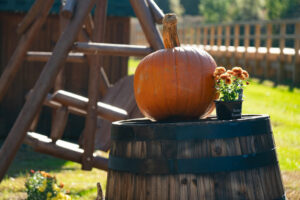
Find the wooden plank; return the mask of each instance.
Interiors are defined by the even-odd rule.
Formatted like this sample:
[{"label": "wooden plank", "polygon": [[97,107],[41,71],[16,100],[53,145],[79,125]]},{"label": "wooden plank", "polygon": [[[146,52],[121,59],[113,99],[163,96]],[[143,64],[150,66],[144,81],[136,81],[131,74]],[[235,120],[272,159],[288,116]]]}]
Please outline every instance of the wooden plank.
[{"label": "wooden plank", "polygon": [[48,0],[43,3],[44,7],[39,9],[42,11],[39,16],[34,22],[26,33],[22,35],[21,39],[20,39],[16,48],[7,65],[0,78],[0,101],[2,100],[9,86],[13,81],[15,76],[21,65],[23,61],[27,51],[31,45],[34,39],[38,33],[38,31],[44,23],[46,19],[54,0]]},{"label": "wooden plank", "polygon": [[153,17],[155,22],[158,24],[162,24],[162,19],[163,21],[164,14],[163,12],[153,0],[147,0],[147,2]]},{"label": "wooden plank", "polygon": [[[32,51],[28,51],[25,58],[27,61],[34,62],[47,62],[52,55],[52,52],[48,52]],[[79,63],[86,63],[86,59],[84,54],[82,53],[71,53],[73,52],[69,53],[67,59],[66,57],[66,62]]]},{"label": "wooden plank", "polygon": [[57,140],[62,138],[67,122],[68,118],[68,109],[66,106],[62,106],[56,110],[55,111],[55,115],[53,118],[53,120],[51,128],[50,138],[51,138],[53,143],[55,143]]},{"label": "wooden plank", "polygon": [[[52,99],[62,104],[67,106],[71,106],[82,110],[87,110],[89,99],[85,97],[69,92],[61,90],[54,92]],[[108,120],[111,121],[115,121],[119,120],[126,119],[128,115],[126,111],[122,109],[115,106],[111,106],[110,104],[99,102],[98,101],[95,107],[96,112],[103,118]]]},{"label": "wooden plank", "polygon": [[100,55],[104,55],[125,56],[145,56],[149,54],[154,51],[150,48],[145,46],[137,45],[116,44],[103,43],[87,42],[89,43],[83,42],[76,42],[73,47],[73,51],[78,52],[84,52],[85,54]]},{"label": "wooden plank", "polygon": [[277,69],[277,82],[284,80],[285,74],[285,69],[284,52],[285,45],[286,29],[286,25],[285,23],[281,23],[280,26],[280,37],[279,42],[280,54],[280,58],[279,56],[280,62],[279,69]]},{"label": "wooden plank", "polygon": [[71,19],[73,15],[77,1],[78,0],[66,0],[61,11],[61,14],[64,18]]},{"label": "wooden plank", "polygon": [[[60,140],[57,141],[56,144],[52,143],[50,138],[47,137],[37,133],[29,132],[26,136],[24,142],[26,144],[32,146],[35,151],[46,154],[51,155],[55,157],[79,163],[81,163],[81,159],[83,152],[82,148],[81,150],[78,145]],[[93,167],[104,170],[108,171],[108,159],[106,158],[101,157],[97,156],[93,156],[93,164],[92,162]]]},{"label": "wooden plank", "polygon": [[[99,90],[98,90],[100,82],[100,68],[103,67],[103,57],[96,54],[91,61],[90,66],[89,74],[88,95],[89,100],[87,108],[87,117],[85,121],[85,127],[83,133],[83,144],[84,152],[82,158],[82,169],[87,170],[91,170],[93,161],[92,161],[94,149],[95,134],[97,123],[97,107],[98,107],[97,103],[99,96]],[[96,4],[95,17],[95,26],[92,39],[96,42],[104,42],[105,27],[106,21],[106,16],[107,0],[98,0]],[[107,91],[103,91],[104,95]]]},{"label": "wooden plank", "polygon": [[151,13],[148,6],[146,4],[144,0],[130,0],[130,2],[135,13],[140,23],[147,40],[153,49],[156,50],[163,49],[164,47],[163,43],[162,38],[156,26],[155,25],[151,15]]},{"label": "wooden plank", "polygon": [[222,33],[223,27],[222,26],[218,26],[217,29],[217,45],[219,51],[220,49],[221,44],[222,46]]},{"label": "wooden plank", "polygon": [[208,35],[207,37],[208,33],[208,28],[206,27],[204,27],[203,32],[203,41],[204,49],[205,47],[208,43]]},{"label": "wooden plank", "polygon": [[272,24],[270,23],[266,25],[267,29],[266,47],[266,49],[267,49],[265,62],[266,64],[264,66],[264,75],[266,78],[270,78],[270,74],[271,66],[270,60],[269,58],[271,57],[270,50],[271,46],[272,48]]},{"label": "wooden plank", "polygon": [[293,84],[297,86],[299,86],[300,84],[300,57],[299,53],[300,47],[300,37],[299,39],[300,33],[300,24],[298,21],[295,26],[295,35],[298,35],[298,37],[295,37],[294,42],[295,57],[294,58],[293,76]]},{"label": "wooden plank", "polygon": [[212,48],[215,44],[215,28],[213,25],[210,29],[210,45]]},{"label": "wooden plank", "polygon": [[45,3],[45,1],[41,0],[36,0],[24,18],[18,25],[17,29],[17,33],[20,35],[24,33],[33,23],[37,16],[41,14],[41,10],[42,10]]},{"label": "wooden plank", "polygon": [[90,12],[87,17],[83,26],[83,27],[87,32],[89,37],[91,38],[93,33],[94,28],[95,26],[92,15],[91,14]]},{"label": "wooden plank", "polygon": [[74,17],[58,41],[53,51],[53,54],[45,66],[39,78],[34,87],[33,92],[25,104],[12,128],[7,137],[1,148],[0,153],[0,180],[2,180],[10,164],[14,158],[24,139],[32,121],[38,110],[41,106],[48,92],[54,83],[56,77],[59,72],[60,68],[68,54],[75,39],[84,21],[85,17],[92,8],[94,4],[94,0],[86,0],[78,2],[78,8]]}]

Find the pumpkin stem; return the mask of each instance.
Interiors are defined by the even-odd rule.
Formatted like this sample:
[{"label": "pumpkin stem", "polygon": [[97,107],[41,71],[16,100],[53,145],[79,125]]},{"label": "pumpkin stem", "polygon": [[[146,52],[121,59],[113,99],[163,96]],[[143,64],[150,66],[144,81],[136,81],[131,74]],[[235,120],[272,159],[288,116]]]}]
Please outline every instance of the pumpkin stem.
[{"label": "pumpkin stem", "polygon": [[166,14],[163,19],[163,39],[165,48],[172,48],[180,46],[180,44],[177,33],[177,21],[176,14],[172,13],[168,14]]}]

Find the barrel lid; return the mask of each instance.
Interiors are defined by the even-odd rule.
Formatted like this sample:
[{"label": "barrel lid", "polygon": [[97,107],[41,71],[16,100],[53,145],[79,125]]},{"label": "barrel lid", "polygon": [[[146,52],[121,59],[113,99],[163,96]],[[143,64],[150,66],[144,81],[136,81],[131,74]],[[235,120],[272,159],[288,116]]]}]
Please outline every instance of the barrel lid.
[{"label": "barrel lid", "polygon": [[272,130],[270,124],[270,117],[267,115],[243,115],[241,119],[227,120],[219,120],[215,117],[209,117],[204,119],[189,121],[154,121],[144,118],[135,119],[119,121],[112,123],[111,138],[113,140],[133,140],[137,141],[156,140],[180,140],[215,139],[238,137],[256,135],[271,134]]}]

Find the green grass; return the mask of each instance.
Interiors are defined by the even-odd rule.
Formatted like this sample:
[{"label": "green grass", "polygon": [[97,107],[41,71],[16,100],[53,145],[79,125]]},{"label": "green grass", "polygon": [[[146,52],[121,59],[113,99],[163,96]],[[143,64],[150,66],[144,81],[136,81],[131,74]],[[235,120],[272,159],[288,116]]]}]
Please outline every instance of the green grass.
[{"label": "green grass", "polygon": [[70,161],[66,161],[49,156],[41,154],[34,152],[29,146],[22,145],[21,149],[18,153],[5,178],[0,185],[0,200],[21,199],[26,199],[26,194],[24,184],[26,178],[29,174],[30,169],[47,171],[52,175],[56,176],[58,183],[62,182],[65,186],[63,187],[70,192],[71,199],[80,200],[86,200],[95,199],[97,194],[96,183],[100,181],[102,188],[106,189],[106,172],[101,170],[95,169],[91,171],[85,171],[81,170],[81,165]]},{"label": "green grass", "polygon": [[281,169],[286,170],[300,170],[300,136],[299,138],[300,130],[300,92],[297,88],[292,91],[287,87],[283,86],[273,87],[271,82],[266,82],[259,84],[257,80],[252,80],[250,85],[245,89],[245,100],[243,106],[243,113],[256,114],[269,114],[271,118],[272,126],[280,165]]},{"label": "green grass", "polygon": [[[300,199],[300,133],[300,91],[298,88],[291,91],[288,87],[282,86],[273,87],[272,82],[267,82],[259,83],[258,80],[253,79],[250,84],[245,90],[245,100],[243,104],[243,114],[270,114],[280,166],[282,171],[284,183],[286,188],[289,199]],[[21,151],[19,151],[15,160],[11,166],[7,175],[0,185],[0,200],[9,199],[24,199],[26,196],[24,184],[26,176],[30,169],[46,171],[56,176],[59,182],[63,182],[73,199],[95,199],[96,195],[96,183],[100,182],[104,191],[106,186],[106,172],[95,169],[90,172],[82,171],[80,165],[72,162],[59,159],[33,152],[30,147],[23,145]],[[129,63],[129,74],[133,74],[139,61],[130,58]]]}]

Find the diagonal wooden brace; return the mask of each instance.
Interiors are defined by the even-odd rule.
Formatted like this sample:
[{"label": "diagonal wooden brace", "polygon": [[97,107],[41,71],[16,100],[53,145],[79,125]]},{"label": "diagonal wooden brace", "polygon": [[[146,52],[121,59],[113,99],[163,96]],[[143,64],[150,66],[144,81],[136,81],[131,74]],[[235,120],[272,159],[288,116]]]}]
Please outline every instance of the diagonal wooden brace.
[{"label": "diagonal wooden brace", "polygon": [[45,66],[41,74],[34,87],[33,92],[28,99],[22,109],[18,117],[0,150],[0,180],[2,180],[10,164],[14,158],[24,139],[29,128],[31,123],[42,104],[48,92],[53,85],[56,77],[57,76],[64,61],[66,59],[74,41],[75,41],[77,35],[81,29],[86,16],[91,10],[94,4],[94,0],[85,0],[83,1],[79,1],[76,12],[70,23],[58,41],[53,51],[53,54]]}]

